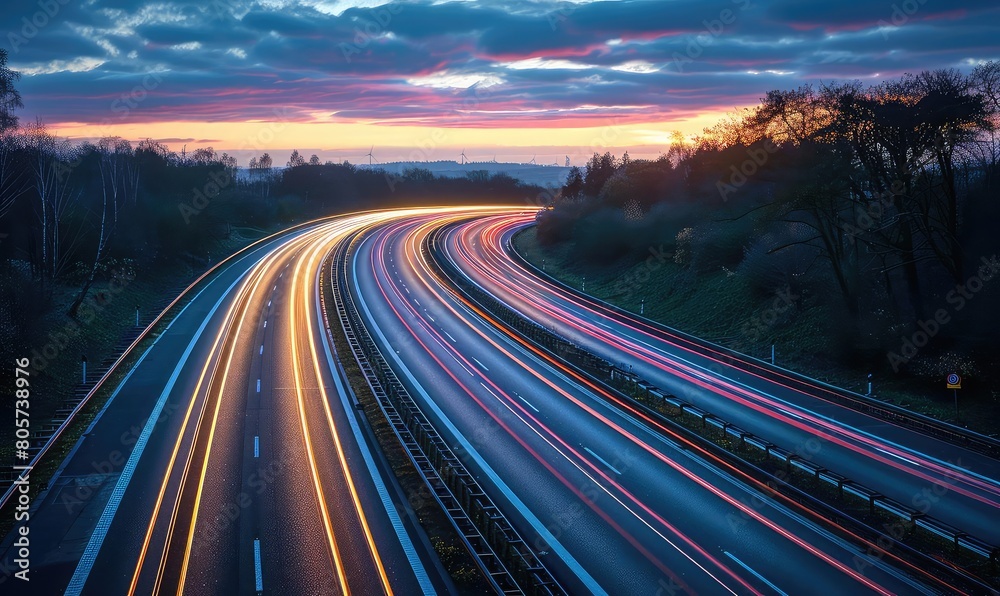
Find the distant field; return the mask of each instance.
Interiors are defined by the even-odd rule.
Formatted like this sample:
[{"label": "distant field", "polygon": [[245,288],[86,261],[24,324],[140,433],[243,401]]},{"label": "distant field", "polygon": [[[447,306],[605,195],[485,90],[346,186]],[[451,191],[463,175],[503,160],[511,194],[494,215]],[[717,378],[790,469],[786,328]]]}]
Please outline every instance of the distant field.
[{"label": "distant field", "polygon": [[[636,291],[626,294],[619,291],[621,278],[645,279],[645,260],[624,259],[604,265],[595,265],[579,258],[571,242],[545,248],[538,244],[534,227],[518,235],[515,249],[536,266],[543,265],[547,273],[578,289],[586,282],[587,293],[638,314],[644,299],[644,315],[663,324],[761,359],[769,359],[772,343],[776,346],[776,364],[853,391],[865,393],[867,372],[833,360],[829,355],[831,338],[830,319],[818,300],[801,299],[774,324],[763,324],[764,315],[774,302],[774,298],[754,299],[739,275],[718,271],[693,277],[687,269],[668,260],[659,261]],[[876,380],[875,393],[878,398],[945,421],[956,422],[951,394],[944,390],[940,379],[901,377]],[[962,394],[960,425],[996,437],[1000,432],[1000,394],[975,395],[972,391]]]}]

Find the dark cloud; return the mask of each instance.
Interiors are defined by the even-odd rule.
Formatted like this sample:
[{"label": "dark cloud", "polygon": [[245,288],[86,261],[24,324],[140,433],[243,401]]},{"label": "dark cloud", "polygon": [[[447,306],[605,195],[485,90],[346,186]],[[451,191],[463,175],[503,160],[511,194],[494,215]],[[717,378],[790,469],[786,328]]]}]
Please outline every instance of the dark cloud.
[{"label": "dark cloud", "polygon": [[546,122],[655,121],[753,102],[770,89],[831,80],[859,78],[871,81],[926,69],[969,66],[977,60],[1000,58],[1000,8],[985,0],[944,4],[921,0],[900,0],[884,4],[855,0],[833,3],[749,0],[630,0],[574,3],[539,0],[476,2],[413,0],[331,14],[303,1],[280,6],[248,0],[98,0],[65,2],[52,14],[42,13],[37,0],[8,0],[0,17],[0,33],[12,67],[26,73],[20,84],[27,117],[42,116],[46,121],[133,122],[175,120],[237,121],[270,118],[278,105],[292,118],[358,119],[453,126],[500,126]]}]

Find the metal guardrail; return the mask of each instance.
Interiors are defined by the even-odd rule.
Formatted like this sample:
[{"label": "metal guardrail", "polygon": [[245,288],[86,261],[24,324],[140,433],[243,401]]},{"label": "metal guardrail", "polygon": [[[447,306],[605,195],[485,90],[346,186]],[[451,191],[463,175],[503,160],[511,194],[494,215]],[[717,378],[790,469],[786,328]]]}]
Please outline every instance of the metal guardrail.
[{"label": "metal guardrail", "polygon": [[331,259],[330,285],[340,321],[349,345],[384,415],[404,450],[481,570],[497,592],[502,594],[561,595],[566,593],[440,435],[390,367],[364,325],[347,285],[347,260],[361,233],[341,243]]},{"label": "metal guardrail", "polygon": [[1000,549],[849,480],[845,477],[819,467],[708,412],[689,404],[641,379],[638,375],[621,369],[530,320],[469,279],[444,256],[438,241],[449,225],[432,231],[422,248],[435,272],[453,291],[492,316],[516,335],[615,395],[627,400],[661,421],[686,439],[726,461],[767,481],[768,485],[779,487],[783,494],[804,505],[825,519],[846,523],[874,543],[890,545],[927,568],[937,570],[938,574],[957,578],[976,590],[995,590],[959,569],[927,555],[795,486],[787,480],[763,469],[661,414],[650,405],[660,401],[701,420],[703,427],[710,425],[779,461],[790,471],[793,467],[812,475],[818,480],[835,486],[841,495],[848,494],[867,501],[870,511],[878,510],[895,516],[905,523],[913,524],[950,542],[954,547],[982,557],[996,564],[1000,562]]},{"label": "metal guardrail", "polygon": [[208,269],[192,282],[175,298],[150,322],[96,381],[93,385],[56,428],[52,429],[52,433],[38,449],[32,458],[26,465],[27,469],[15,477],[0,497],[0,512],[4,509],[18,488],[16,482],[34,469],[74,422],[77,415],[85,408],[92,397],[103,389],[103,384],[116,373],[118,367],[130,357],[132,353],[166,318],[181,302],[188,298],[193,289],[206,279],[218,272],[221,268],[262,244],[282,235],[341,216],[330,216],[295,225],[255,241],[242,249],[220,261]]},{"label": "metal guardrail", "polygon": [[838,404],[923,433],[927,435],[996,459],[1000,459],[1000,440],[881,401],[810,377],[799,372],[783,368],[669,327],[600,299],[583,293],[552,276],[528,261],[513,248],[512,239],[525,230],[519,230],[506,242],[506,252],[516,262],[536,275],[543,278],[563,291],[599,304],[616,313],[636,319],[685,343],[687,347],[702,353],[709,350],[725,357],[725,364],[749,372],[756,371],[772,378],[778,370],[784,378],[806,385],[818,385],[825,389],[827,397]]}]

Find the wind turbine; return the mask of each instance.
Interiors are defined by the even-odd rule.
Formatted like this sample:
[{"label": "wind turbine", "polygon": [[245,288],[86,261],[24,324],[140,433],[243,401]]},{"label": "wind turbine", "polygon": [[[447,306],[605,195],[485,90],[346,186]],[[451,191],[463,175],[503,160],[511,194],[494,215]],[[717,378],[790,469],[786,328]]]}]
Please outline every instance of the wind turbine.
[{"label": "wind turbine", "polygon": [[533,165],[537,165],[536,160],[536,155],[533,155],[532,159],[529,162],[529,164]]},{"label": "wind turbine", "polygon": [[464,149],[463,149],[460,156],[461,158],[461,165],[465,165],[467,162],[467,158],[465,152],[464,154]]},{"label": "wind turbine", "polygon": [[497,163],[496,156],[496,154],[494,154],[492,161],[492,163]]},{"label": "wind turbine", "polygon": [[369,152],[366,156],[369,157],[369,162],[370,168],[373,164],[373,162],[378,162],[378,160],[374,158],[373,153],[374,146],[372,146]]}]

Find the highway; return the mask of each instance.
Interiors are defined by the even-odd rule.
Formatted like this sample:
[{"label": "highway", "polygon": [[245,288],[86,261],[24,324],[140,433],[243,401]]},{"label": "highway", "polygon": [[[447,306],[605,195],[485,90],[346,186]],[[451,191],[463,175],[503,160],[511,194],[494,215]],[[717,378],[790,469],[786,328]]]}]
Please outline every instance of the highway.
[{"label": "highway", "polygon": [[450,229],[445,246],[450,258],[475,282],[518,311],[611,362],[622,363],[648,381],[740,427],[909,506],[996,545],[1000,543],[1000,461],[828,401],[831,388],[791,377],[748,358],[740,359],[741,367],[731,364],[725,354],[593,300],[572,294],[524,269],[506,254],[511,236],[533,220],[524,216],[478,219]]},{"label": "highway", "polygon": [[[610,360],[629,364],[651,381],[790,449],[816,439],[815,461],[907,502],[923,488],[948,487],[931,504],[932,514],[960,527],[978,524],[978,537],[997,536],[998,462],[831,404],[817,391],[759,372],[732,369],[665,330],[570,293],[528,272],[505,252],[511,234],[533,221],[533,212],[511,206],[374,211],[327,218],[267,238],[223,262],[143,354],[71,451],[31,512],[32,580],[29,586],[0,573],[0,594],[427,594],[456,592],[373,436],[366,411],[356,407],[340,364],[354,356],[336,353],[326,329],[320,291],[331,271],[322,265],[335,248],[347,244],[348,290],[370,335],[419,407],[549,570],[570,594],[788,594],[823,593],[929,594],[954,591],[947,583],[886,553],[872,555],[844,529],[830,526],[791,501],[771,496],[766,486],[698,446],[670,433],[565,366],[525,348],[449,288],[434,272],[422,247],[434,231],[444,228],[444,252],[470,279],[524,314]],[[0,565],[11,570],[13,533],[0,542]]]},{"label": "highway", "polygon": [[[39,498],[31,518],[32,563],[30,587],[5,575],[2,593],[131,594],[178,593],[404,594],[448,591],[451,585],[406,506],[406,500],[377,447],[364,419],[360,420],[338,373],[322,321],[317,288],[321,260],[345,234],[379,221],[408,215],[404,212],[362,214],[338,218],[268,239],[227,262],[150,347],[67,458],[48,491]],[[14,557],[7,538],[3,554],[6,565]]]},{"label": "highway", "polygon": [[827,592],[919,593],[929,588],[876,559],[861,573],[855,567],[862,552],[786,505],[766,499],[759,488],[723,469],[719,464],[675,442],[520,347],[456,299],[430,271],[420,246],[430,231],[446,222],[442,215],[392,223],[365,237],[351,256],[354,297],[398,375],[453,444],[460,446],[464,461],[515,520],[523,535],[531,537],[571,593],[809,593],[821,584]]}]

